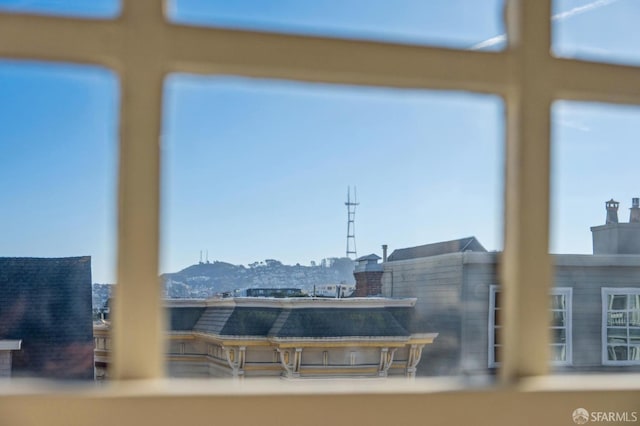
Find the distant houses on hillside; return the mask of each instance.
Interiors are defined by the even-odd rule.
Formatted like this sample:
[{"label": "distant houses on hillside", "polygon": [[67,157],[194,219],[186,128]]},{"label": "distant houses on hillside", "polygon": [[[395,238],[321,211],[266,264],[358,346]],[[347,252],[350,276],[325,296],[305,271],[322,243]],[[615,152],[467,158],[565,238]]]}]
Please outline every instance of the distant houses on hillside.
[{"label": "distant houses on hillside", "polygon": [[312,295],[314,286],[320,286],[331,283],[354,284],[353,271],[353,260],[346,258],[332,258],[321,262],[321,266],[285,265],[275,259],[268,259],[263,262],[255,262],[248,267],[218,261],[193,265],[175,273],[162,274],[162,278],[165,285],[165,297],[170,298],[207,298],[244,288],[299,288]]}]

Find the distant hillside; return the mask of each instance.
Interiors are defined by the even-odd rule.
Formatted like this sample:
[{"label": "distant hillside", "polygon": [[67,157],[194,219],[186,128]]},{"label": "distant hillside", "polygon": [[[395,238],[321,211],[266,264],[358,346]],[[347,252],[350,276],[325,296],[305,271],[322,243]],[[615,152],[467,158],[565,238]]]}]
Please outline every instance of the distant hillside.
[{"label": "distant hillside", "polygon": [[[292,265],[285,265],[275,259],[269,259],[246,266],[217,261],[192,265],[178,272],[162,274],[161,278],[165,288],[165,296],[169,298],[208,298],[220,293],[237,289],[252,288],[300,288],[311,292],[314,285],[345,283],[350,284],[356,283],[353,274],[355,262],[348,258],[328,258],[321,261],[319,265],[312,263],[312,266]],[[112,284],[93,284],[93,304],[94,310],[102,308],[107,300],[111,296]]]},{"label": "distant hillside", "polygon": [[92,286],[92,303],[94,312],[94,316],[98,317],[98,312],[104,307],[107,300],[111,297],[112,289],[113,284],[104,284],[94,283]]},{"label": "distant hillside", "polygon": [[217,261],[192,265],[178,272],[163,274],[161,277],[165,286],[166,296],[172,298],[207,298],[219,293],[242,288],[257,288],[261,287],[280,288],[300,288],[311,291],[314,285],[319,285],[333,283],[340,283],[355,284],[353,275],[354,263],[350,258],[330,258],[324,260],[318,265],[309,266],[295,265],[285,265],[275,259],[267,259],[262,262],[255,262],[247,266]]}]

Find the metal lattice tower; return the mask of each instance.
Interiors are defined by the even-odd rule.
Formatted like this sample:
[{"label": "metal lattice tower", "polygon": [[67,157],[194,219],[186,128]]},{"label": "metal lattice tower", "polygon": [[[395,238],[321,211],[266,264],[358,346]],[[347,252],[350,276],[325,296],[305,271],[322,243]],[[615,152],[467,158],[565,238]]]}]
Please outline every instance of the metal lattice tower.
[{"label": "metal lattice tower", "polygon": [[350,192],[350,187],[348,187],[347,200],[345,204],[347,206],[348,212],[347,238],[346,247],[346,257],[350,258],[350,254],[354,256],[354,260],[357,256],[355,234],[355,218],[356,206],[360,204],[357,201],[357,190],[354,185],[354,199],[355,200],[351,201]]}]

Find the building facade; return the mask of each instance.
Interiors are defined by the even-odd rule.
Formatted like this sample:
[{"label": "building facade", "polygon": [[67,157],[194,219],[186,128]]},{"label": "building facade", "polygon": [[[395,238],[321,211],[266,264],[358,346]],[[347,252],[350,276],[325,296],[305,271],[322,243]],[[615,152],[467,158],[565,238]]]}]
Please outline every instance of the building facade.
[{"label": "building facade", "polygon": [[[272,377],[297,378],[414,376],[424,346],[432,343],[437,334],[414,319],[415,299],[359,298],[293,298],[241,297],[203,300],[167,300],[166,305],[170,323],[168,338],[168,375],[174,377]],[[95,326],[96,361],[97,377],[104,378],[108,377],[110,343],[108,322]]]},{"label": "building facade", "polygon": [[[629,223],[618,223],[617,214],[618,203],[612,200],[607,203],[607,224],[593,227],[594,255],[554,254],[554,285],[549,295],[550,356],[553,369],[564,372],[603,372],[640,371],[640,232],[638,199],[634,199]],[[416,297],[416,317],[438,330],[440,334],[436,342],[425,349],[423,356],[430,361],[419,365],[418,375],[493,374],[500,361],[501,293],[497,273],[501,253],[486,251],[474,237],[397,250],[383,264],[383,297]]]}]

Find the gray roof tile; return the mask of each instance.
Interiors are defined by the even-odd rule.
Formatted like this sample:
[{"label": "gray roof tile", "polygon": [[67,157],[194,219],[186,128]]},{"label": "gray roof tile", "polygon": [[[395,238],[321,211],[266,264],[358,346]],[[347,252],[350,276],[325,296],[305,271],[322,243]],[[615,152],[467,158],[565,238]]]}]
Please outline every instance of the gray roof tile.
[{"label": "gray roof tile", "polygon": [[423,245],[419,246],[394,250],[392,254],[388,257],[388,261],[396,261],[435,256],[445,254],[455,253],[467,251],[482,252],[486,252],[487,251],[474,236],[470,237],[454,240]]},{"label": "gray roof tile", "polygon": [[62,379],[93,379],[93,345],[91,279],[91,258],[87,256],[66,258],[0,258],[0,339],[22,339],[22,349],[13,353],[12,372],[13,376],[31,376]]}]

